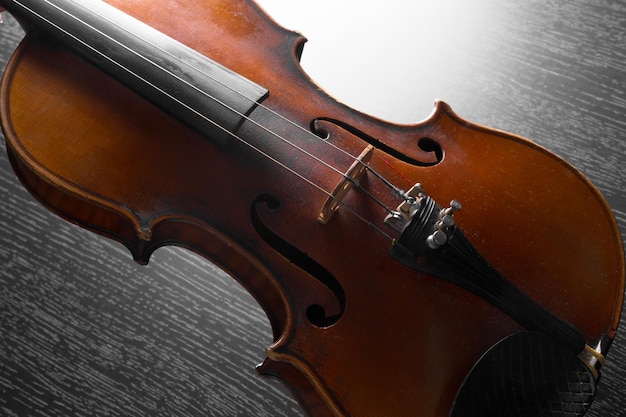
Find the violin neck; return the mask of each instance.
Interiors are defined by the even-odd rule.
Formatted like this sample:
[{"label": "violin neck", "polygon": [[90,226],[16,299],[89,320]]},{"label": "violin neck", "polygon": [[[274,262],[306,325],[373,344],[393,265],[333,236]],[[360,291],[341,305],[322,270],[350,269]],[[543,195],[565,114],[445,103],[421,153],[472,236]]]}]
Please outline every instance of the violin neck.
[{"label": "violin neck", "polygon": [[264,88],[134,18],[99,0],[0,0],[0,4],[17,17],[32,31],[61,43],[80,56],[136,92],[211,139],[221,144],[230,140],[244,120],[269,92]]}]

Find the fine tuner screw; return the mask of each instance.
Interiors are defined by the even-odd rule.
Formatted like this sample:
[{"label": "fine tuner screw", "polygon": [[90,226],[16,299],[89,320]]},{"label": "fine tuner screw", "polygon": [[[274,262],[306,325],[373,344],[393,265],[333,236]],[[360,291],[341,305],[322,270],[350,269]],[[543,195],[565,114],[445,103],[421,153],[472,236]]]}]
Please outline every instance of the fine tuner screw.
[{"label": "fine tuner screw", "polygon": [[448,236],[447,232],[455,225],[453,214],[461,209],[462,207],[461,203],[457,200],[452,200],[450,203],[450,207],[440,210],[439,219],[435,224],[433,233],[426,238],[426,242],[429,248],[436,249],[444,245],[448,242]]}]

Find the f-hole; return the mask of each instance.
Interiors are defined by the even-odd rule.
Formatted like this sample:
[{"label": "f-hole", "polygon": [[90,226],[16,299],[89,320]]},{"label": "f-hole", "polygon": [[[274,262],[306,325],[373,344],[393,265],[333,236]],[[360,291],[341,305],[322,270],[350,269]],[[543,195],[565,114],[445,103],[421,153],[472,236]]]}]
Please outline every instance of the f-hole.
[{"label": "f-hole", "polygon": [[435,154],[437,162],[442,162],[444,155],[443,150],[438,142],[431,138],[421,138],[418,143],[419,148],[426,152],[431,152]]},{"label": "f-hole", "polygon": [[367,143],[395,158],[404,162],[417,166],[425,167],[437,165],[444,159],[444,151],[440,144],[435,139],[427,137],[421,138],[418,142],[418,147],[423,151],[434,154],[435,158],[434,162],[420,161],[382,142],[368,134],[356,128],[351,125],[340,120],[326,117],[320,117],[312,121],[311,126],[311,130],[321,138],[326,139],[329,137],[329,133],[318,125],[320,121],[333,124],[358,137]]},{"label": "f-hole", "polygon": [[323,328],[331,326],[339,321],[345,311],[346,305],[346,301],[345,292],[336,278],[325,268],[315,260],[287,241],[277,234],[264,224],[258,213],[257,207],[262,204],[270,210],[274,211],[280,209],[280,201],[274,197],[268,194],[263,194],[256,198],[251,207],[250,213],[253,226],[260,237],[271,247],[295,265],[306,272],[325,286],[333,293],[339,306],[339,312],[329,316],[323,306],[319,304],[314,304],[308,307],[306,313],[308,321],[318,327]]}]

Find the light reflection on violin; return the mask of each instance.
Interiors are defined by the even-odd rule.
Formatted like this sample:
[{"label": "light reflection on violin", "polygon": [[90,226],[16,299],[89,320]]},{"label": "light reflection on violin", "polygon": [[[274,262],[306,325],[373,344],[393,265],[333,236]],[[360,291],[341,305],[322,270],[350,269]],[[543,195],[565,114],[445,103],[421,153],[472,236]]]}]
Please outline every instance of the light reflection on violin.
[{"label": "light reflection on violin", "polygon": [[[139,78],[144,62],[112,51],[108,43],[84,48],[85,28],[72,20],[73,48],[134,89],[145,77],[167,68],[137,89],[164,108],[157,109],[97,71],[33,36],[20,50],[4,81],[3,122],[14,167],[29,190],[58,214],[125,244],[138,262],[146,262],[154,249],[167,243],[188,247],[219,263],[255,295],[270,317],[276,339],[260,372],[279,377],[296,392],[310,415],[409,415],[417,409],[425,416],[462,416],[466,412],[502,415],[502,409],[472,411],[461,387],[480,356],[499,341],[524,329],[539,354],[569,358],[559,371],[585,373],[591,388],[615,332],[623,290],[623,263],[620,236],[605,201],[578,172],[553,155],[523,139],[465,122],[441,102],[428,120],[413,126],[388,124],[338,104],[308,82],[293,59],[285,60],[285,50],[297,55],[298,37],[269,24],[250,3],[241,2],[192,5],[180,19],[192,21],[193,16],[213,16],[221,25],[203,36],[221,41],[215,46],[187,30],[161,29],[212,60],[180,71],[161,54]],[[223,95],[221,88],[210,81],[202,91],[184,76],[217,72],[237,99],[225,106],[221,97],[203,113],[196,110],[194,94]],[[32,106],[43,87],[63,90],[65,98],[46,109],[46,123],[36,123],[20,106]],[[164,14],[147,15],[143,8],[111,2],[153,26],[165,27]],[[546,211],[564,201],[577,208],[545,223]],[[452,219],[445,205],[454,198],[463,202],[464,209]],[[31,14],[8,0],[4,4],[25,19]],[[82,21],[101,13],[85,13],[82,7],[71,9]],[[329,203],[334,216],[325,222],[317,221]],[[102,64],[102,51],[107,51],[110,63],[130,58],[121,65]],[[528,404],[539,407],[544,398],[524,398]],[[390,395],[377,395],[391,385],[401,387]],[[176,57],[187,51],[169,43]],[[100,113],[79,112],[96,104]],[[532,189],[532,198],[512,191]],[[186,121],[187,128],[161,110]],[[590,236],[583,242],[571,239],[573,235]],[[116,120],[104,129],[100,120]],[[111,21],[117,14],[101,9]],[[194,122],[196,113],[209,125]],[[503,347],[520,355],[512,343]],[[180,82],[180,88],[169,90],[170,83]],[[273,62],[271,66],[250,65],[259,62]],[[59,1],[61,10],[72,5]],[[76,141],[89,134],[91,141]],[[486,276],[488,285],[476,283]]]}]

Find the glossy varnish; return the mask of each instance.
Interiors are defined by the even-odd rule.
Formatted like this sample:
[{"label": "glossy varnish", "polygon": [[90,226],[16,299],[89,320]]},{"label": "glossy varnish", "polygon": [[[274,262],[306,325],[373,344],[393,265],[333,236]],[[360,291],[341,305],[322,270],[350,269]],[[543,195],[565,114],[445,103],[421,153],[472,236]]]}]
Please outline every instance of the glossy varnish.
[{"label": "glossy varnish", "polygon": [[[284,338],[269,355],[277,361],[296,356],[304,359],[292,361],[332,387],[335,400],[353,415],[395,413],[401,399],[419,397],[419,404],[432,415],[444,415],[454,393],[454,387],[480,352],[516,326],[505,317],[449,285],[405,271],[398,274],[389,258],[370,264],[371,254],[389,244],[378,235],[370,236],[357,221],[342,213],[326,228],[313,221],[304,228],[289,213],[295,213],[314,220],[326,196],[312,193],[305,202],[298,199],[302,194],[290,189],[294,177],[280,174],[271,185],[251,175],[245,183],[232,183],[252,166],[260,172],[272,165],[242,146],[234,145],[219,152],[212,144],[65,53],[38,43],[25,44],[14,64],[22,66],[12,80],[16,95],[8,95],[14,137],[23,138],[23,149],[13,148],[15,165],[29,187],[58,212],[124,242],[142,262],[158,244],[177,243],[209,255],[241,279],[267,310],[276,336]],[[613,337],[621,295],[606,278],[624,273],[607,265],[620,265],[621,247],[591,252],[584,249],[600,247],[607,235],[617,239],[610,217],[592,189],[575,171],[549,154],[517,138],[492,133],[460,121],[441,104],[430,121],[414,128],[382,125],[312,93],[314,89],[295,72],[296,36],[274,29],[267,36],[267,51],[245,55],[254,61],[262,58],[282,61],[285,66],[272,66],[272,74],[261,64],[252,66],[222,49],[228,42],[207,46],[193,36],[184,40],[269,89],[277,110],[290,111],[294,120],[307,127],[312,118],[329,116],[354,120],[360,130],[391,144],[415,159],[431,162],[432,157],[414,146],[422,137],[434,137],[446,152],[443,162],[431,168],[416,168],[400,162],[395,165],[426,185],[439,200],[457,198],[476,210],[468,210],[458,219],[474,242],[507,277],[560,315],[577,324],[591,342],[604,333]],[[255,209],[264,223],[340,276],[342,271],[360,271],[353,280],[343,281],[349,305],[369,306],[353,317],[349,307],[344,319],[328,330],[307,324],[304,312],[311,303],[323,303],[332,312],[334,300],[320,284],[292,265],[284,265],[247,221]],[[600,279],[587,282],[584,293],[569,294],[566,302],[549,294],[569,285],[572,276],[600,275]],[[338,127],[323,125],[337,142],[354,149],[366,145]],[[532,221],[520,229],[517,219],[550,207],[560,207],[566,201],[565,214],[554,218],[544,215],[531,216]],[[55,113],[33,122],[32,113],[52,101],[60,114],[82,115],[69,122]],[[284,189],[279,210],[271,210],[254,202],[263,193],[276,194]],[[214,33],[222,39],[252,40],[257,32],[235,27],[228,33]],[[379,379],[381,386],[373,392],[351,392],[357,381]],[[458,340],[471,341],[464,358],[440,347],[455,345]],[[424,386],[424,382],[445,394],[400,392],[408,386]],[[606,302],[595,304],[592,313],[579,315],[590,293]],[[559,277],[534,287],[524,282],[527,275]],[[401,331],[391,327],[397,305],[404,306]],[[549,261],[519,270],[539,253],[550,253]],[[353,258],[328,258],[338,247],[352,250]],[[34,161],[55,174],[42,182],[36,174],[45,174],[43,169],[25,165]],[[233,12],[225,6],[212,11],[190,11],[194,16]],[[265,371],[281,373],[298,383],[293,371],[267,366]],[[569,252],[585,253],[586,262],[567,262]],[[356,324],[370,326],[366,340],[356,333]],[[295,77],[297,88],[283,89],[285,77]],[[397,386],[389,390],[389,372],[401,377]],[[571,196],[575,187],[589,190],[578,200]],[[385,278],[363,284],[373,270]],[[59,91],[46,87],[71,78]],[[150,136],[150,142],[138,143],[132,139],[140,135]],[[305,105],[296,99],[304,93],[313,100]],[[284,148],[281,160],[291,161],[291,150]],[[313,409],[320,399],[311,396],[308,405]],[[578,225],[568,234],[564,232],[573,220]],[[423,337],[413,337],[425,328],[432,329]],[[535,241],[547,242],[547,247],[536,248]],[[354,382],[344,381],[350,368]],[[319,179],[332,185],[335,177]],[[267,24],[261,18],[247,24]],[[294,294],[307,294],[294,301]],[[94,134],[103,139],[94,144]],[[325,345],[325,352],[313,350]]]}]

